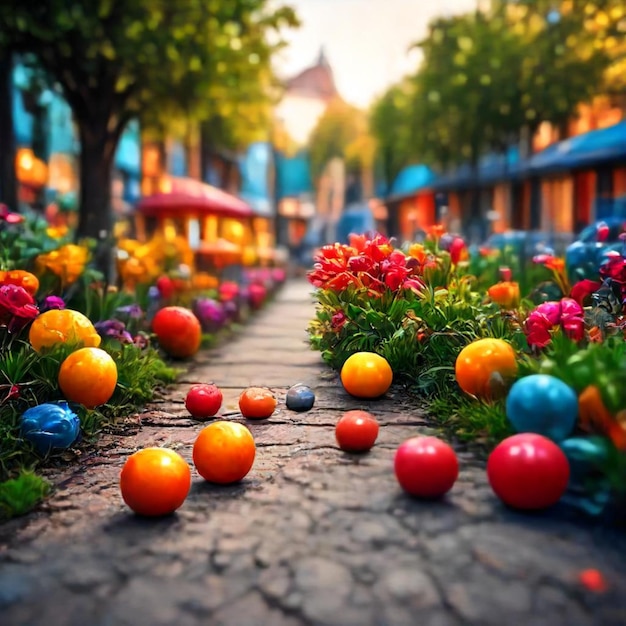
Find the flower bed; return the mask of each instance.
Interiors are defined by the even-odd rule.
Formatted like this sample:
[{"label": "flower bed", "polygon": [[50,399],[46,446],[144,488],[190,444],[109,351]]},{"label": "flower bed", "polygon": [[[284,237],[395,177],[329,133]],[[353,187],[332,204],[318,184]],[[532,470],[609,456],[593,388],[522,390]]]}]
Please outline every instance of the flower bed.
[{"label": "flower bed", "polygon": [[[396,383],[403,383],[427,408],[432,418],[464,439],[477,439],[491,446],[515,432],[560,433],[552,436],[567,454],[572,470],[571,501],[592,513],[601,513],[610,497],[622,498],[626,487],[626,319],[623,305],[626,295],[626,258],[619,252],[609,252],[596,263],[566,268],[563,260],[546,253],[528,261],[505,251],[482,250],[470,255],[461,238],[444,233],[437,226],[424,243],[400,249],[382,236],[351,236],[350,245],[335,244],[321,249],[308,279],[316,288],[318,308],[309,330],[311,344],[333,368],[340,370],[350,355],[360,352],[376,352],[390,363]],[[575,398],[574,415],[554,410],[546,419],[551,423],[538,425],[526,413],[518,420],[514,402],[524,388],[539,397],[533,385],[546,382],[549,393],[555,394],[560,380]],[[603,227],[598,228],[598,247],[602,247]],[[526,377],[524,384],[508,390]]]},{"label": "flower bed", "polygon": [[168,350],[168,336],[157,333],[152,323],[158,312],[179,309],[186,313],[182,334],[187,342],[186,357],[247,318],[252,311],[261,308],[286,277],[282,269],[248,269],[240,282],[220,283],[210,275],[192,271],[193,259],[185,242],[156,240],[144,243],[126,239],[118,241],[117,276],[116,285],[105,284],[103,275],[92,267],[93,246],[71,243],[69,231],[49,227],[45,220],[32,216],[27,218],[0,207],[0,519],[25,512],[46,494],[48,486],[35,472],[41,465],[71,460],[102,431],[153,398],[160,388],[174,381],[183,363],[170,360],[176,353]]}]

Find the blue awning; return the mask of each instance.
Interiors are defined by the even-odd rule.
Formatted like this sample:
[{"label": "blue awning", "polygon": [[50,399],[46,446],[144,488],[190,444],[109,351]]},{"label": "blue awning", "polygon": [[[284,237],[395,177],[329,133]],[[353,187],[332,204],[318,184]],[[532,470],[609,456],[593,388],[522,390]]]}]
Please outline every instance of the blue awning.
[{"label": "blue awning", "polygon": [[304,151],[292,157],[277,153],[275,162],[277,185],[277,193],[278,199],[293,197],[299,197],[313,192],[313,184],[311,179],[309,157]]},{"label": "blue awning", "polygon": [[588,132],[557,143],[534,155],[529,159],[528,168],[532,173],[547,173],[554,171],[591,167],[618,160],[626,160],[626,122],[621,122],[613,126]]},{"label": "blue awning", "polygon": [[401,171],[393,182],[389,193],[390,199],[405,197],[412,195],[432,185],[436,177],[435,173],[427,166],[422,164],[414,164],[406,167]]}]

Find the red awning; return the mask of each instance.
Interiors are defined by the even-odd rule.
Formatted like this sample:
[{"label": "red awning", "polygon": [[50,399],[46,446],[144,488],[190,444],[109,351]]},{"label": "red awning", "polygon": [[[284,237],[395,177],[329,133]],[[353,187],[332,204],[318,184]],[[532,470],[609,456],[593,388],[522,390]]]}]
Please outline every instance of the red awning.
[{"label": "red awning", "polygon": [[190,178],[173,177],[166,180],[165,190],[159,193],[142,198],[137,204],[137,211],[147,216],[173,217],[183,215],[217,215],[231,217],[248,217],[254,214],[252,208],[244,201],[224,191],[212,186]]}]

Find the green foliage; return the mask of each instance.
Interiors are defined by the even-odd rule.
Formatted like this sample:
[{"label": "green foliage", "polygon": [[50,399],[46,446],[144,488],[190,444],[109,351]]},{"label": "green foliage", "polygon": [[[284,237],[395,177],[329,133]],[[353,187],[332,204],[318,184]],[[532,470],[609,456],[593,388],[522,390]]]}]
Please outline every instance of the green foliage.
[{"label": "green foliage", "polygon": [[50,488],[49,483],[42,478],[31,471],[23,470],[16,477],[0,483],[0,520],[4,520],[23,515],[29,511],[41,501],[48,493]]},{"label": "green foliage", "polygon": [[[333,368],[339,369],[351,354],[361,351],[371,351],[379,353],[389,361],[397,381],[406,383],[421,393],[433,393],[454,383],[453,364],[460,350],[474,339],[487,336],[502,337],[521,342],[520,334],[495,305],[483,303],[482,296],[468,287],[467,281],[461,280],[456,286],[449,289],[428,289],[421,297],[409,292],[401,295],[387,294],[380,298],[369,298],[357,289],[349,288],[339,293],[326,290],[317,291],[319,305],[315,317],[309,328],[311,344]],[[340,327],[333,326],[333,317],[339,313],[346,318]]]},{"label": "green foliage", "polygon": [[158,386],[174,382],[179,372],[164,362],[157,351],[152,348],[142,349],[133,344],[119,344],[110,340],[103,346],[111,355],[115,361],[118,369],[118,381],[116,390],[108,405],[102,412],[107,415],[117,416],[131,413],[138,407],[152,399]]},{"label": "green foliage", "polygon": [[116,146],[127,123],[134,118],[161,129],[167,121],[175,119],[218,120],[223,130],[221,140],[230,145],[238,144],[260,127],[273,83],[271,56],[281,46],[280,29],[298,24],[293,10],[264,0],[235,0],[229,3],[218,0],[100,0],[83,3],[43,2],[33,11],[23,2],[8,0],[0,3],[0,48],[31,54],[60,89],[73,112],[81,144],[81,189],[78,235],[100,240],[111,232],[110,183],[111,169]]},{"label": "green foliage", "polygon": [[68,240],[49,237],[46,231],[49,227],[48,222],[39,215],[32,213],[23,213],[24,221],[18,224],[12,225],[4,224],[0,229],[0,270],[21,269],[34,270],[34,261],[37,256],[57,249]]},{"label": "green foliage", "polygon": [[485,444],[490,448],[513,432],[506,416],[504,401],[492,402],[481,402],[460,394],[453,386],[453,391],[439,394],[430,400],[428,410],[430,415],[447,430],[463,441],[479,441]]},{"label": "green foliage", "polygon": [[309,145],[312,175],[316,179],[321,175],[326,165],[334,158],[347,158],[350,147],[366,132],[366,119],[362,112],[339,99],[335,99],[331,102],[313,130],[309,139]]},{"label": "green foliage", "polygon": [[605,89],[603,78],[612,58],[617,58],[614,48],[626,46],[624,32],[618,33],[618,12],[600,15],[599,3],[586,3],[577,9],[558,12],[550,0],[531,0],[523,3],[493,2],[490,11],[438,18],[431,23],[428,36],[416,45],[423,51],[423,61],[415,73],[389,89],[372,111],[371,124],[378,143],[378,160],[386,164],[387,176],[396,174],[402,166],[416,160],[444,169],[466,162],[474,167],[483,153],[503,150],[524,140],[528,143],[542,122],[549,122],[559,129],[576,113],[579,103],[586,102]]},{"label": "green foliage", "polygon": [[406,80],[393,86],[378,99],[372,106],[369,117],[370,131],[376,142],[376,165],[378,172],[387,185],[391,185],[403,167],[419,156],[411,140],[411,130],[410,107],[412,102],[414,85],[412,81]]}]

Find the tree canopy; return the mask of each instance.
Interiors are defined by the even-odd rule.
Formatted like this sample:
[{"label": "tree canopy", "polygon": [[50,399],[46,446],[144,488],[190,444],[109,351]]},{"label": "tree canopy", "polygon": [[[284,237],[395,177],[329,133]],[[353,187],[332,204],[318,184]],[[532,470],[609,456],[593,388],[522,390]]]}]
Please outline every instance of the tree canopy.
[{"label": "tree canopy", "polygon": [[178,115],[194,116],[201,120],[222,119],[223,141],[235,145],[241,142],[243,132],[259,123],[259,103],[271,80],[270,57],[281,44],[278,34],[283,26],[297,24],[293,9],[273,5],[267,0],[177,0],[95,0],[88,2],[52,0],[35,6],[16,0],[6,0],[0,4],[0,47],[14,51],[32,53],[59,86],[75,117],[81,145],[81,196],[78,235],[100,238],[107,237],[111,230],[110,189],[111,165],[119,138],[129,119],[138,117],[153,125]]},{"label": "tree canopy", "polygon": [[463,162],[476,163],[481,154],[490,151],[503,151],[509,146],[532,137],[543,121],[557,127],[564,126],[575,114],[580,103],[590,101],[595,94],[611,91],[607,81],[611,68],[620,58],[618,50],[624,41],[626,10],[620,0],[591,1],[567,0],[556,4],[551,0],[520,0],[514,3],[494,0],[489,11],[439,18],[431,22],[427,38],[416,44],[423,53],[422,61],[415,73],[391,89],[375,104],[370,116],[372,127],[378,146],[378,159],[394,153],[394,162],[388,173],[396,174],[400,167],[412,161],[421,161],[443,169]]},{"label": "tree canopy", "polygon": [[373,150],[367,138],[367,118],[363,112],[338,98],[331,101],[311,133],[308,143],[310,154],[311,169],[313,178],[317,179],[322,172],[327,163],[336,157],[344,160],[350,170],[356,173],[370,165],[373,159]]}]

